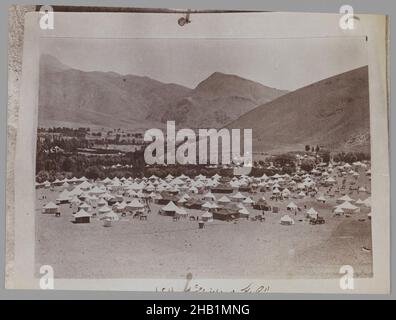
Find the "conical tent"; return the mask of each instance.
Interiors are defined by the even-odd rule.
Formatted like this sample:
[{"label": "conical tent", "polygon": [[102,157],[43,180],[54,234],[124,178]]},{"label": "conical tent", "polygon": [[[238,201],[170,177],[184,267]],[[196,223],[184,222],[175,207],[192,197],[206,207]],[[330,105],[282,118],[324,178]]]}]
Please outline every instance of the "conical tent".
[{"label": "conical tent", "polygon": [[207,208],[208,209],[212,207],[210,203],[209,202],[205,202],[202,206],[202,208]]},{"label": "conical tent", "polygon": [[71,197],[70,193],[69,193],[66,189],[61,192],[56,200],[58,202],[70,201]]},{"label": "conical tent", "polygon": [[203,197],[203,199],[208,200],[214,200],[216,199],[214,195],[210,192],[206,193]]},{"label": "conical tent", "polygon": [[347,201],[343,203],[338,206],[339,207],[342,209],[343,209],[343,211],[347,213],[351,213],[356,212],[360,210],[359,207],[356,206]]},{"label": "conical tent", "polygon": [[243,216],[249,216],[250,214],[250,212],[246,209],[248,208],[243,207],[245,208],[241,208],[239,211],[239,213]]},{"label": "conical tent", "polygon": [[228,197],[224,196],[223,196],[217,201],[220,203],[226,203],[230,202],[230,199]]},{"label": "conical tent", "polygon": [[280,192],[281,191],[277,188],[276,188],[271,192],[274,194],[279,194]]},{"label": "conical tent", "polygon": [[292,210],[296,210],[298,207],[294,202],[290,202],[287,206],[288,209]]},{"label": "conical tent", "polygon": [[102,179],[102,183],[107,184],[113,181],[107,177],[103,180]]},{"label": "conical tent", "polygon": [[308,217],[316,219],[318,217],[318,213],[315,209],[311,207],[307,212]]},{"label": "conical tent", "polygon": [[318,213],[312,206],[307,212],[309,214],[310,214],[314,215]]},{"label": "conical tent", "polygon": [[343,214],[344,212],[344,210],[342,208],[338,207],[336,207],[334,211],[334,213],[339,214]]},{"label": "conical tent", "polygon": [[364,204],[364,200],[363,202],[360,198],[354,203],[357,205],[363,205]]},{"label": "conical tent", "polygon": [[89,211],[91,207],[86,203],[85,202],[83,203],[79,206],[80,209],[84,209],[85,211]]},{"label": "conical tent", "polygon": [[348,202],[350,202],[355,201],[347,195],[345,195],[337,199],[337,203]]},{"label": "conical tent", "polygon": [[92,216],[91,214],[82,209],[81,209],[73,216],[76,218],[87,218]]},{"label": "conical tent", "polygon": [[243,200],[243,203],[248,204],[252,204],[255,202],[249,197],[247,197],[247,198]]},{"label": "conical tent", "polygon": [[285,216],[282,216],[280,220],[280,224],[286,225],[290,225],[294,224],[294,220],[288,215],[283,215]]},{"label": "conical tent", "polygon": [[59,208],[58,205],[54,204],[56,203],[50,202],[46,204],[43,208],[44,209],[57,209]]},{"label": "conical tent", "polygon": [[80,201],[77,196],[75,196],[71,199],[71,203],[76,204],[77,204],[81,203],[81,199]]},{"label": "conical tent", "polygon": [[232,196],[232,198],[237,199],[243,199],[246,197],[244,195],[239,192],[237,193],[236,194]]},{"label": "conical tent", "polygon": [[162,208],[163,211],[168,212],[176,212],[178,208],[174,203],[173,201],[170,201],[167,205]]},{"label": "conical tent", "polygon": [[127,207],[133,210],[138,209],[140,209],[144,207],[144,206],[139,200],[135,198],[136,199],[133,199],[128,205],[127,203]]},{"label": "conical tent", "polygon": [[84,181],[79,185],[78,186],[79,188],[83,190],[87,190],[91,188],[92,187],[92,183],[91,185],[88,181]]}]

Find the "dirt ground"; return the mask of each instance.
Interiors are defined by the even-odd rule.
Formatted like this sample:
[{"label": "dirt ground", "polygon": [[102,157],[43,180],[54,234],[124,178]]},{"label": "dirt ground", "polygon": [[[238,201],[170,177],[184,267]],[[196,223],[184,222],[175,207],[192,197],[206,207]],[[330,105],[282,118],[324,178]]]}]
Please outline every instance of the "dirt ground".
[{"label": "dirt ground", "polygon": [[[61,218],[41,213],[42,206],[50,200],[54,201],[61,190],[38,189],[37,193],[36,214],[36,241],[35,246],[37,271],[42,264],[53,265],[55,278],[185,278],[187,273],[192,273],[195,278],[272,278],[285,279],[330,278],[339,277],[339,270],[342,265],[349,265],[353,266],[356,277],[372,277],[371,224],[367,212],[335,217],[331,211],[339,194],[332,198],[325,204],[320,204],[313,198],[293,199],[269,203],[280,207],[280,213],[265,212],[265,222],[240,219],[234,223],[215,220],[206,224],[204,229],[198,229],[198,222],[184,219],[174,222],[171,217],[158,215],[159,206],[154,204],[146,222],[128,216],[113,223],[111,227],[104,227],[102,221],[93,217],[90,224],[74,224],[71,210],[68,204],[61,205]],[[325,225],[311,225],[304,219],[305,209],[296,215],[289,213],[295,221],[294,225],[286,226],[279,223],[280,217],[287,212],[285,207],[292,201],[302,208],[314,207],[325,220]],[[364,200],[368,195],[355,192],[349,195],[355,199],[360,198]],[[187,210],[190,215],[199,216],[203,211]],[[262,212],[248,207],[252,217]],[[260,193],[252,196],[256,199],[264,195],[269,199],[269,193]],[[46,200],[41,200],[43,193],[47,196]]]}]

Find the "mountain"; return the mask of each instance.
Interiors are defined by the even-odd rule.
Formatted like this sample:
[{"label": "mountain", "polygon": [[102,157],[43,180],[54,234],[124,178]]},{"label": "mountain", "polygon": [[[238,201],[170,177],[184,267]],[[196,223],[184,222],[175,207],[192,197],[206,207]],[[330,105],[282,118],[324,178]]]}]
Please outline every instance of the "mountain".
[{"label": "mountain", "polygon": [[206,79],[199,83],[195,89],[174,104],[164,104],[156,113],[151,115],[152,119],[163,122],[170,120],[175,120],[177,125],[192,128],[219,128],[230,122],[259,105],[270,101],[286,93],[286,91],[277,90],[249,80],[233,75],[215,72]]},{"label": "mountain", "polygon": [[166,84],[148,77],[129,75],[121,75],[114,72],[83,71],[71,68],[62,63],[55,57],[48,55],[42,55],[40,61],[39,114],[39,125],[43,126],[56,125],[76,126],[81,125],[113,127],[127,127],[137,129],[145,129],[153,127],[163,127],[167,120],[175,120],[177,126],[197,128],[214,128],[221,127],[230,122],[259,105],[271,101],[286,92],[267,87],[255,82],[236,76],[216,72],[203,81],[194,89],[175,84]]},{"label": "mountain", "polygon": [[39,113],[39,125],[47,124],[64,123],[87,125],[94,125],[110,127],[129,127],[140,128],[157,127],[161,125],[147,116],[162,104],[172,104],[190,93],[191,89],[175,84],[167,84],[145,77],[130,75],[121,75],[114,72],[89,72],[73,69],[63,64],[53,56],[47,55],[42,55],[40,60]]},{"label": "mountain", "polygon": [[318,145],[334,151],[359,151],[370,152],[369,92],[368,81],[368,67],[365,66],[322,80],[284,95],[268,103],[261,105],[240,117],[226,126],[228,128],[251,128],[253,132],[253,152],[267,152],[302,151],[307,144],[314,146]]}]

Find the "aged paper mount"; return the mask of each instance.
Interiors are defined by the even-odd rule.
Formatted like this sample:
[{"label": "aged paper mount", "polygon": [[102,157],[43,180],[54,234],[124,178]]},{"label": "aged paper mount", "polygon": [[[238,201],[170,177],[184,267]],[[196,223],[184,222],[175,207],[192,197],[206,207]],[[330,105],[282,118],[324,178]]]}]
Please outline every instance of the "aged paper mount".
[{"label": "aged paper mount", "polygon": [[[15,176],[14,187],[15,211],[6,213],[14,216],[14,261],[6,261],[13,266],[7,280],[7,287],[18,289],[40,289],[41,278],[39,265],[47,265],[45,259],[58,259],[59,267],[54,266],[54,289],[159,291],[224,292],[292,292],[343,293],[388,293],[389,289],[389,172],[387,86],[386,17],[361,14],[354,30],[344,30],[339,27],[340,14],[257,13],[235,14],[202,14],[192,15],[192,22],[184,27],[178,26],[176,14],[157,14],[55,13],[55,28],[51,30],[40,30],[40,13],[27,13],[25,23],[25,34],[23,52],[22,81],[15,153],[15,162],[7,164],[14,167]],[[241,46],[259,47],[258,43],[279,39],[310,43],[314,46],[315,38],[336,45],[349,42],[361,50],[355,54],[367,59],[369,91],[369,113],[371,168],[371,249],[372,259],[371,274],[354,278],[354,290],[347,290],[340,285],[342,275],[322,278],[313,275],[324,270],[313,270],[312,274],[291,276],[287,274],[275,275],[265,271],[260,275],[259,266],[252,266],[252,275],[243,273],[244,264],[249,264],[251,258],[240,257],[240,275],[233,270],[226,270],[226,261],[219,261],[220,268],[224,264],[224,274],[220,271],[197,273],[192,265],[192,271],[175,269],[175,279],[164,271],[165,276],[161,277],[160,266],[148,266],[145,273],[141,265],[135,278],[129,255],[119,258],[128,260],[123,269],[110,268],[96,251],[102,249],[95,247],[85,252],[85,257],[92,255],[92,265],[103,265],[103,274],[99,277],[95,272],[91,278],[88,270],[81,271],[75,261],[68,261],[68,252],[54,258],[44,254],[42,241],[47,241],[50,249],[52,240],[46,232],[42,239],[42,211],[37,211],[36,168],[37,129],[41,126],[39,115],[39,76],[40,56],[49,53],[43,48],[51,47],[51,41],[62,50],[62,41],[90,42],[88,41],[115,41],[121,46],[124,41],[138,45],[142,42],[153,43],[154,51],[156,42],[166,40],[182,51],[193,42],[204,43],[210,49],[215,40],[220,49],[228,41],[239,42]],[[194,77],[195,68],[185,69],[187,87],[189,76]],[[183,254],[190,260],[191,249],[187,249]],[[77,250],[66,245],[58,250]],[[184,59],[193,63],[199,56]],[[338,57],[341,65],[344,58],[341,51]],[[256,257],[264,253],[257,251],[250,257]],[[243,220],[238,226],[249,228]],[[98,234],[105,228],[98,224]],[[247,63],[244,58],[234,63]],[[157,262],[157,256],[161,256],[162,251],[152,258]],[[115,231],[116,225],[105,230]],[[348,236],[342,245],[348,246]],[[88,267],[83,260],[81,268]],[[208,242],[206,251],[212,250]],[[273,252],[278,250],[274,243]],[[54,186],[54,192],[61,192]],[[51,228],[51,222],[44,227]],[[74,268],[67,268],[69,262]],[[69,228],[79,228],[77,224]],[[68,276],[59,278],[58,274]],[[290,230],[298,226],[297,222]],[[209,226],[204,232],[210,232]],[[164,264],[169,266],[166,258]],[[104,251],[103,259],[107,259]]]}]

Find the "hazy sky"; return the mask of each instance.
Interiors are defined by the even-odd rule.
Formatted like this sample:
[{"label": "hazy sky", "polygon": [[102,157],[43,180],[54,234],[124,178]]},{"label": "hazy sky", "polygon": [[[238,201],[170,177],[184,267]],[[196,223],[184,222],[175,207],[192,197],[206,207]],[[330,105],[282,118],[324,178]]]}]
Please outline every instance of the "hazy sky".
[{"label": "hazy sky", "polygon": [[281,39],[167,39],[109,39],[65,38],[42,38],[40,44],[41,52],[53,55],[63,63],[77,69],[88,71],[114,71],[121,74],[130,74],[146,76],[168,83],[177,83],[192,88],[215,71],[233,74],[279,89],[293,90],[325,78],[356,68],[367,65],[367,52],[365,38],[359,37],[346,39],[338,37],[328,38],[319,38]]}]

